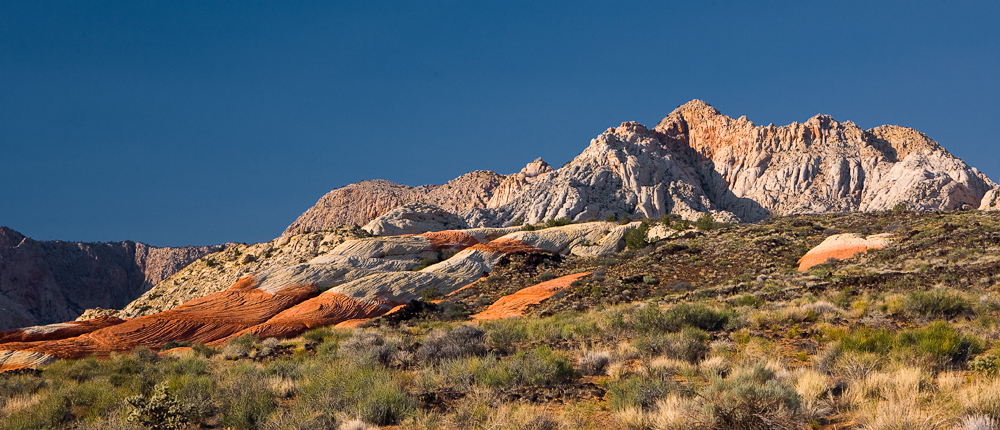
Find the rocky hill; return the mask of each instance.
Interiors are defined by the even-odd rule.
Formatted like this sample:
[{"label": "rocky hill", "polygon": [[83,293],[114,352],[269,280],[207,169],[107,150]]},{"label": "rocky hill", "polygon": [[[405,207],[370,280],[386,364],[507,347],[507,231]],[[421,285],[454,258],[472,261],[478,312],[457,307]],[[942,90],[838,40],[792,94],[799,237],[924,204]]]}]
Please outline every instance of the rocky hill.
[{"label": "rocky hill", "polygon": [[54,241],[36,241],[6,227],[0,227],[0,330],[72,320],[90,307],[121,308],[172,274],[204,255],[219,250],[221,246],[201,247],[159,248],[131,241],[100,243],[89,243]]},{"label": "rocky hill", "polygon": [[656,218],[672,213],[691,220],[708,211],[721,220],[758,221],[769,215],[887,210],[902,202],[911,210],[935,211],[996,206],[996,183],[954,156],[924,134],[910,128],[887,125],[865,130],[849,121],[839,122],[827,115],[817,115],[800,124],[757,126],[744,117],[733,119],[698,99],[680,106],[651,129],[631,121],[603,132],[576,158],[555,171],[539,159],[518,173],[506,176],[482,171],[467,174],[442,186],[409,187],[381,180],[362,182],[331,191],[287,229],[285,235],[354,223],[361,225],[403,204],[421,200],[461,215],[470,226],[503,226],[517,220],[534,223],[563,217],[576,221],[602,219],[609,215]]}]

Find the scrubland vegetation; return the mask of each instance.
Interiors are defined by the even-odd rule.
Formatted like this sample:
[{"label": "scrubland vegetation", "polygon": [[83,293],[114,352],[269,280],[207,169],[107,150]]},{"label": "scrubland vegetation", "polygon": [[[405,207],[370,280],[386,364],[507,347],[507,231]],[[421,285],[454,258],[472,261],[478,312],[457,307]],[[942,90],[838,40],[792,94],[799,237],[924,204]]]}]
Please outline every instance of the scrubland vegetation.
[{"label": "scrubland vegetation", "polygon": [[[644,244],[611,257],[595,259],[554,258],[542,255],[515,255],[467,291],[401,319],[380,318],[358,329],[318,328],[292,340],[237,338],[220,348],[195,345],[159,354],[145,349],[104,358],[59,361],[38,370],[0,374],[0,427],[14,429],[63,428],[91,429],[172,428],[353,429],[384,427],[403,429],[941,429],[982,430],[999,428],[1000,410],[1000,216],[986,213],[916,214],[901,210],[888,213],[787,217],[749,225],[715,226],[699,219],[701,233]],[[465,318],[506,294],[545,279],[581,271],[591,272],[523,318],[470,322]],[[842,261],[831,261],[799,274],[796,259],[832,233],[896,233],[894,246]]]}]

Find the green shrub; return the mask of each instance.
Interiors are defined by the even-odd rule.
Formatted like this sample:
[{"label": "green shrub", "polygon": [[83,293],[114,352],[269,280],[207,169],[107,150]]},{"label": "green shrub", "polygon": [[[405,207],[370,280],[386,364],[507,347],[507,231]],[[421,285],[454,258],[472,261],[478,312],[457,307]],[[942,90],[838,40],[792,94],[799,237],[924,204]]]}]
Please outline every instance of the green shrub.
[{"label": "green shrub", "polygon": [[442,360],[477,355],[481,356],[486,353],[485,339],[486,332],[470,325],[462,324],[450,331],[435,331],[429,334],[427,338],[416,352],[416,358],[423,362],[438,362]]},{"label": "green shrub", "polygon": [[267,417],[276,409],[275,399],[276,395],[267,383],[263,373],[250,363],[240,362],[227,369],[220,384],[220,393],[219,397],[221,421],[225,425],[236,428],[243,429],[257,428],[266,422]]},{"label": "green shrub", "polygon": [[190,347],[192,342],[184,341],[169,341],[163,345],[160,349],[163,351],[176,348],[185,347]]},{"label": "green shrub", "polygon": [[563,226],[571,224],[571,222],[568,218],[564,217],[553,219],[548,220],[545,224],[546,227],[554,227]]},{"label": "green shrub", "polygon": [[219,349],[215,347],[205,345],[199,342],[195,342],[191,344],[192,350],[196,353],[206,358],[210,358],[215,355],[219,353]]},{"label": "green shrub", "polygon": [[658,331],[675,332],[686,326],[696,327],[702,330],[713,331],[725,328],[735,318],[735,314],[729,309],[718,311],[701,304],[680,303],[669,309],[662,311],[654,306],[646,306],[637,310],[632,313],[633,327],[640,332]]},{"label": "green shrub", "polygon": [[358,416],[367,422],[380,425],[392,425],[415,412],[415,404],[391,371],[383,367],[334,360],[325,364],[308,378],[303,379],[299,392],[298,401],[310,406],[319,414],[326,417],[333,417],[345,413],[351,416]]},{"label": "green shrub", "polygon": [[1000,356],[995,353],[988,353],[976,357],[969,361],[969,369],[978,373],[980,373],[988,377],[994,377],[1000,374]]},{"label": "green shrub", "polygon": [[605,219],[606,222],[615,222],[617,219],[615,214],[609,214]]},{"label": "green shrub", "polygon": [[436,288],[432,287],[427,287],[420,291],[421,296],[421,300],[425,302],[430,302],[439,298],[441,295]]},{"label": "green shrub", "polygon": [[689,229],[691,225],[690,221],[682,219],[682,220],[675,221],[672,226],[673,229],[681,231]]},{"label": "green shrub", "polygon": [[737,429],[793,428],[799,427],[795,420],[801,401],[794,388],[784,384],[777,380],[773,371],[769,369],[762,362],[751,367],[735,369],[727,379],[717,375],[711,377],[709,384],[700,395],[710,406],[716,422],[716,428]]},{"label": "green shrub", "polygon": [[711,213],[707,213],[699,217],[696,221],[696,226],[698,230],[706,231],[714,229],[716,224],[714,218]]},{"label": "green shrub", "polygon": [[640,336],[635,339],[635,347],[645,355],[651,356],[660,355],[689,362],[696,363],[705,357],[708,351],[707,342],[709,338],[707,333],[696,328],[686,327],[679,333],[666,333],[654,332],[644,336]]},{"label": "green shrub", "polygon": [[907,202],[898,202],[892,209],[893,214],[898,214],[906,212],[908,208],[907,207]]},{"label": "green shrub", "polygon": [[485,343],[489,348],[504,351],[511,349],[517,344],[524,341],[528,338],[528,333],[526,325],[524,321],[520,319],[499,319],[501,320],[483,321],[478,325],[486,331]]},{"label": "green shrub", "polygon": [[524,221],[524,218],[522,217],[516,217],[515,219],[511,221],[511,226],[519,226],[523,225]]},{"label": "green shrub", "polygon": [[647,235],[649,228],[648,222],[644,221],[638,227],[627,232],[624,237],[626,245],[629,249],[635,250],[642,249],[649,245],[647,238]]},{"label": "green shrub", "polygon": [[552,351],[548,346],[540,346],[528,351],[521,351],[503,360],[503,364],[513,373],[513,382],[524,385],[547,385],[567,382],[578,377],[571,362],[565,355]]},{"label": "green shrub", "polygon": [[526,224],[523,226],[523,230],[526,231],[534,231],[538,229],[534,226],[535,225],[530,224]]},{"label": "green shrub", "polygon": [[129,422],[145,427],[157,429],[173,430],[187,427],[191,411],[183,405],[172,395],[166,384],[159,384],[150,396],[135,396],[125,399]]},{"label": "green shrub", "polygon": [[982,352],[983,348],[982,342],[976,337],[959,333],[956,329],[944,321],[937,320],[925,327],[902,332],[899,337],[899,341],[902,346],[912,348],[916,353],[929,355],[942,365],[965,363],[970,356]]},{"label": "green shrub", "polygon": [[619,411],[631,408],[651,409],[661,399],[666,398],[669,394],[681,391],[680,385],[671,379],[645,375],[631,375],[622,379],[612,381],[608,383],[607,394],[608,404],[611,410]]},{"label": "green shrub", "polygon": [[626,214],[624,214],[618,219],[618,223],[621,225],[625,225],[631,222],[631,218]]},{"label": "green shrub", "polygon": [[733,305],[738,307],[747,306],[757,308],[763,304],[763,300],[759,299],[759,298],[749,294],[742,294],[737,296],[730,300]]},{"label": "green shrub", "polygon": [[955,291],[943,289],[936,289],[928,291],[914,291],[908,294],[904,297],[903,304],[906,311],[911,317],[936,318],[952,319],[972,309],[972,302],[965,297],[962,293]]}]

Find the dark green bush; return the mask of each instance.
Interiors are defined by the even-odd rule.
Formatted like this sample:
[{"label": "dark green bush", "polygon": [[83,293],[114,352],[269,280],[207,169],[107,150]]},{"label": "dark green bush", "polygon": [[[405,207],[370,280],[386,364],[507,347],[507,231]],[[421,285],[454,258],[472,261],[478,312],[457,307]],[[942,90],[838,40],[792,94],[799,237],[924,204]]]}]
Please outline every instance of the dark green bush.
[{"label": "dark green bush", "polygon": [[521,319],[499,319],[501,320],[484,321],[479,324],[486,332],[485,342],[489,348],[504,351],[510,351],[519,343],[525,341],[528,337],[527,327]]},{"label": "dark green bush", "polygon": [[626,245],[629,249],[635,250],[642,249],[649,245],[647,238],[647,235],[649,228],[648,222],[644,221],[638,227],[627,232],[624,237]]},{"label": "dark green bush", "polygon": [[510,369],[514,376],[514,382],[523,385],[546,385],[562,383],[575,379],[577,375],[570,360],[562,354],[552,351],[548,346],[540,346],[528,351],[520,351],[511,356],[504,359],[503,364]]},{"label": "dark green bush", "polygon": [[561,218],[552,219],[548,220],[545,224],[546,227],[555,227],[568,225],[572,223],[572,221],[565,217],[559,217]]},{"label": "dark green bush", "polygon": [[605,219],[605,221],[610,222],[614,222],[617,220],[616,215],[612,214],[609,214]]},{"label": "dark green bush", "polygon": [[716,224],[714,218],[710,213],[706,213],[700,217],[696,221],[696,226],[698,230],[706,231],[714,229]]},{"label": "dark green bush", "polygon": [[899,342],[902,346],[912,348],[915,353],[928,355],[932,357],[940,364],[944,365],[965,363],[971,355],[979,353],[984,350],[982,342],[974,336],[964,335],[945,321],[937,320],[925,327],[902,332],[899,337]]}]

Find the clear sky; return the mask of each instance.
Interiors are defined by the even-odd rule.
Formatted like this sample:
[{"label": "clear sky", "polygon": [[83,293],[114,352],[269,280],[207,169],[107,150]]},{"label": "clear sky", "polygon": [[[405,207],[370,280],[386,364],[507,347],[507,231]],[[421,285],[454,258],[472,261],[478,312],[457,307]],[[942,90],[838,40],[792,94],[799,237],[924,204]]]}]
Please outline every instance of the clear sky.
[{"label": "clear sky", "polygon": [[825,113],[867,128],[888,123],[918,128],[997,181],[1000,177],[997,125],[1000,107],[1000,2],[919,1],[883,2],[780,1],[591,2],[587,1],[321,2],[184,1],[66,2],[0,0],[0,223],[35,238],[83,241],[137,240],[158,246],[270,241],[328,190],[364,179],[382,178],[411,185],[440,184],[470,170],[487,169],[510,174],[538,156],[558,167],[576,155],[601,131],[630,119],[652,125],[678,105],[699,97],[730,116],[781,125]]}]

